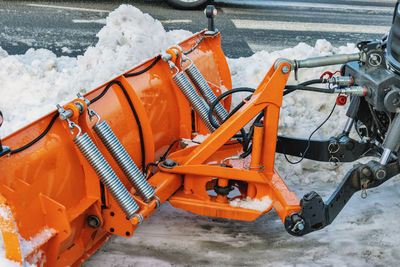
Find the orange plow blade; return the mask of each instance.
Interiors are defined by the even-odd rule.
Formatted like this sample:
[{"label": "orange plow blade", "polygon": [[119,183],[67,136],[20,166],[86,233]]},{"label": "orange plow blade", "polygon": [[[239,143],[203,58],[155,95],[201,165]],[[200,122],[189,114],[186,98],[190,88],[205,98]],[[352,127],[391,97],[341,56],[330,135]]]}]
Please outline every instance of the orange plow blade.
[{"label": "orange plow blade", "polygon": [[[190,64],[195,64],[216,97],[232,88],[228,65],[221,49],[220,34],[208,35],[203,31],[193,36],[165,53],[138,66],[83,96],[3,139],[2,144],[12,149],[0,158],[0,168],[2,172],[0,179],[0,226],[8,259],[16,261],[46,266],[78,266],[94,253],[111,235],[131,237],[136,228],[168,199],[173,206],[202,215],[249,221],[274,208],[282,219],[299,209],[297,196],[290,192],[273,167],[280,106],[282,101],[282,93],[289,74],[280,71],[284,64],[270,70],[249,101],[232,116],[215,129],[206,122],[201,108],[210,106],[206,101],[196,106],[182,90],[183,74]],[[265,112],[262,122],[254,128],[253,149],[249,157],[239,158],[234,157],[243,152],[241,144],[231,138],[261,112]],[[241,201],[248,198],[261,202],[261,208],[247,207]],[[231,99],[227,96],[221,105],[228,113]],[[195,136],[209,135],[203,142],[197,143],[192,141]],[[186,72],[186,78],[191,78],[190,83],[197,89],[198,85],[192,76]]]}]

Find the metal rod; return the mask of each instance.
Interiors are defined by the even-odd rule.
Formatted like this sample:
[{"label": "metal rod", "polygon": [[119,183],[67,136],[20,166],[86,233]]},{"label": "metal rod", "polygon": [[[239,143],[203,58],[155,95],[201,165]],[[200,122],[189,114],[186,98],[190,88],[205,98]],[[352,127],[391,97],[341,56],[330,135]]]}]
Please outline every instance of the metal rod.
[{"label": "metal rod", "polygon": [[303,68],[311,68],[330,65],[342,64],[353,61],[359,61],[360,59],[360,53],[354,53],[352,54],[345,54],[335,55],[320,57],[309,58],[302,60],[296,60],[294,61],[296,69]]}]

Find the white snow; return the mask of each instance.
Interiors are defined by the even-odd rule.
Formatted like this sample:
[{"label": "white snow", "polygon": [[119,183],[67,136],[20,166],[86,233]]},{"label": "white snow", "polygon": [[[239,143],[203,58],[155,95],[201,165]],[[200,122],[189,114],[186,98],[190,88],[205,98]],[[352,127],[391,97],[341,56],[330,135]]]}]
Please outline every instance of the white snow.
[{"label": "white snow", "polygon": [[[361,200],[357,193],[332,225],[318,232],[299,238],[288,235],[275,212],[270,212],[253,222],[243,222],[199,216],[171,208],[170,204],[165,204],[139,228],[131,239],[114,237],[86,262],[84,266],[118,266],[221,265],[308,266],[336,266],[397,265],[400,260],[398,221],[397,215],[400,211],[400,190],[395,179],[382,186],[368,191],[368,200]],[[99,42],[93,47],[89,47],[82,57],[56,57],[51,51],[30,49],[23,55],[9,55],[0,47],[0,107],[5,117],[5,122],[0,130],[0,136],[5,136],[54,109],[54,104],[72,99],[78,91],[86,92],[146,59],[155,55],[165,48],[189,36],[187,31],[166,32],[159,21],[131,6],[122,5],[107,17],[105,26],[98,34]],[[306,57],[355,52],[354,43],[338,48],[323,40],[318,40],[313,47],[300,42],[296,47],[273,52],[261,51],[248,58],[228,59],[234,87],[245,86],[256,87],[276,59],[280,57],[301,59]],[[315,93],[296,92],[284,98],[279,129],[280,133],[292,136],[308,137],[309,133],[327,116],[335,100],[335,96]],[[299,197],[311,190],[319,191],[326,200],[352,164],[342,164],[335,168],[328,164],[305,160],[297,165],[290,165],[278,154],[275,166],[288,185]],[[315,134],[313,138],[326,138],[341,132],[345,122],[345,107],[338,107],[330,120]],[[270,200],[264,198],[262,201],[250,200],[234,201],[233,205],[255,209],[269,209]],[[299,70],[299,81],[317,78],[324,71],[320,69]],[[0,266],[19,266],[4,258],[4,247],[0,247]],[[23,250],[27,253],[44,239],[34,237]],[[244,95],[235,95],[233,102],[238,103]],[[0,210],[0,215],[7,215],[6,211]],[[296,83],[291,75],[289,83]],[[45,231],[45,239],[52,233]],[[323,68],[334,71],[337,67]]]},{"label": "white snow", "polygon": [[21,237],[19,238],[20,240],[21,253],[23,258],[31,254],[34,250],[38,248],[46,242],[55,234],[55,230],[50,228],[45,227],[37,234],[33,237],[32,237],[28,240],[26,240]]},{"label": "white snow", "polygon": [[[39,49],[29,49],[24,55],[9,55],[0,47],[0,79],[1,83],[0,90],[0,108],[3,112],[5,121],[0,130],[0,136],[4,136],[13,132],[40,117],[55,109],[55,104],[59,102],[66,102],[74,98],[78,92],[85,92],[96,87],[147,59],[153,57],[165,49],[190,36],[191,32],[180,30],[166,32],[161,23],[155,20],[149,14],[144,14],[134,6],[122,5],[107,16],[106,25],[96,34],[99,39],[96,45],[92,47],[88,47],[84,55],[76,58],[68,57],[58,57],[49,50]],[[66,46],[62,51],[70,51]]]},{"label": "white snow", "polygon": [[263,212],[269,210],[272,205],[272,200],[268,197],[270,196],[264,196],[261,200],[257,199],[253,199],[249,197],[245,199],[239,199],[237,198],[231,201],[230,202],[230,206],[235,207],[240,207],[242,208],[255,210]]}]

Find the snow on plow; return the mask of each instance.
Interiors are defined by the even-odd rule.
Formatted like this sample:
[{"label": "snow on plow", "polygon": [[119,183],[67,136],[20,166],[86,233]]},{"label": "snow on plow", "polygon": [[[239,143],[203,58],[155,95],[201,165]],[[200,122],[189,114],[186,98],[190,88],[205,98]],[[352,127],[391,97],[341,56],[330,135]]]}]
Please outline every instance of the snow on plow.
[{"label": "snow on plow", "polygon": [[[3,175],[0,180],[0,224],[7,258],[14,261],[49,266],[78,266],[89,257],[112,235],[131,237],[136,229],[161,205],[168,200],[174,207],[202,215],[247,221],[252,221],[274,208],[290,235],[303,235],[323,228],[331,223],[355,192],[378,186],[399,172],[396,159],[398,119],[396,101],[384,101],[378,84],[366,86],[366,72],[388,70],[384,63],[372,65],[370,59],[374,54],[383,57],[386,46],[382,41],[360,43],[360,53],[299,60],[277,59],[257,88],[232,88],[229,69],[221,48],[220,33],[211,28],[194,36],[84,95],[79,95],[67,105],[57,105],[57,110],[3,139],[0,166]],[[349,120],[341,134],[328,140],[311,140],[278,136],[279,115],[283,97],[296,90],[352,96],[348,115]],[[377,156],[380,160],[358,165],[351,169],[330,199],[325,204],[317,193],[311,191],[300,200],[290,191],[274,168],[275,152],[317,160],[351,162],[363,156]],[[292,70],[344,63],[341,75],[307,81],[295,86],[285,85]],[[230,110],[231,94],[247,92],[252,94]],[[391,112],[390,123],[376,123],[375,116],[382,118],[381,110]],[[349,131],[355,126],[363,138],[356,140],[349,137]],[[331,84],[330,89],[310,87],[314,84]],[[370,113],[365,111],[365,105],[375,105],[377,110]],[[397,74],[387,72],[387,80],[397,80]],[[396,68],[396,57],[387,57],[392,67]],[[362,132],[361,122],[368,129]]]}]

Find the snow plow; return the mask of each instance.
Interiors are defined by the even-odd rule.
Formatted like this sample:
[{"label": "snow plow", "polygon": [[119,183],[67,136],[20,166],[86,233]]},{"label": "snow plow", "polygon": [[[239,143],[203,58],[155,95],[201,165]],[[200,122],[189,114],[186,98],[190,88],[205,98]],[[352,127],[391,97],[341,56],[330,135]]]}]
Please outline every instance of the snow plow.
[{"label": "snow plow", "polygon": [[[210,6],[205,10],[210,22],[208,29],[201,32],[84,95],[79,95],[66,105],[58,105],[55,111],[1,140],[0,165],[2,173],[0,180],[0,226],[8,259],[43,266],[79,266],[113,235],[129,237],[167,200],[175,207],[200,215],[247,221],[252,221],[274,208],[289,234],[300,236],[322,229],[332,222],[354,194],[359,191],[366,197],[366,190],[380,185],[400,172],[397,154],[399,147],[400,129],[400,38],[396,30],[400,29],[400,21],[397,6],[390,35],[380,40],[361,42],[357,45],[360,51],[355,53],[297,60],[277,59],[257,88],[232,88],[229,69],[221,47],[221,35],[214,27],[215,10]],[[336,105],[343,105],[349,95],[348,119],[341,134],[325,140],[304,139],[278,135],[279,116],[283,98],[296,90],[311,91],[317,93],[338,94]],[[351,162],[367,156],[379,158],[368,163],[355,165],[347,174],[330,198],[325,203],[320,195],[312,191],[299,199],[287,186],[274,167],[276,153],[325,162]],[[293,85],[286,84],[290,74],[302,68],[311,68],[341,64],[339,76],[323,77]],[[258,200],[262,208],[242,207],[233,203],[246,199]],[[231,108],[231,95],[247,91],[250,95]],[[350,134],[353,128],[360,137],[355,139]],[[328,87],[314,87],[325,83]]]}]

